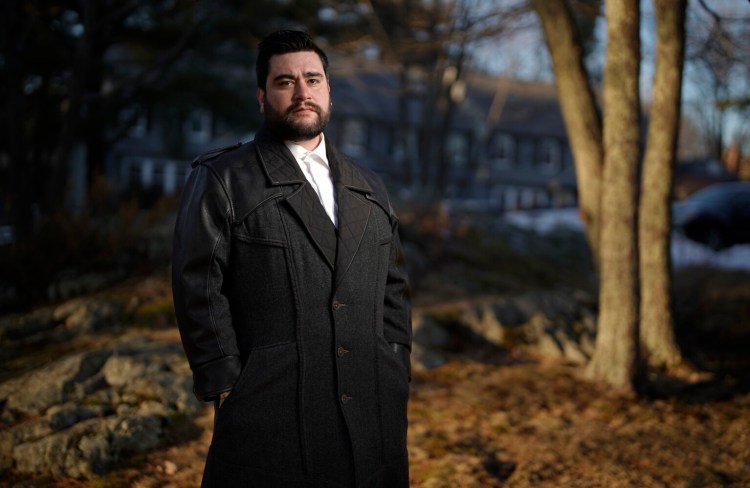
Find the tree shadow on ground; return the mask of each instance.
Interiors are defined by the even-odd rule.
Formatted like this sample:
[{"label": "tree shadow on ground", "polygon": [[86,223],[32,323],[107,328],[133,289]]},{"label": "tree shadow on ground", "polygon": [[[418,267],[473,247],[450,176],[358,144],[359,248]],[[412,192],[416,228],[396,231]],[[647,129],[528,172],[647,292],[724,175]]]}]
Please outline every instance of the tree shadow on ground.
[{"label": "tree shadow on ground", "polygon": [[448,334],[448,340],[440,349],[440,353],[448,360],[455,360],[475,362],[496,366],[508,366],[535,362],[527,355],[515,349],[496,344],[475,331],[459,320],[453,320],[449,318],[443,318],[440,321],[442,329]]},{"label": "tree shadow on ground", "polygon": [[656,398],[677,398],[687,403],[700,404],[725,401],[750,392],[750,273],[741,271],[724,271],[701,267],[681,271],[675,278],[675,306],[676,338],[686,364],[686,370],[676,374],[652,373],[645,395]]}]

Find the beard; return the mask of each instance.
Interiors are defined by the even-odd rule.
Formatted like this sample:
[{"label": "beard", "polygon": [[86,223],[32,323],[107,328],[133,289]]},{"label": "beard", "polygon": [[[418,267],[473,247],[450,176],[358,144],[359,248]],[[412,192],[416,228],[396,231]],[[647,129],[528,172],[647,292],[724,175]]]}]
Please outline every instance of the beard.
[{"label": "beard", "polygon": [[[278,137],[284,140],[296,142],[310,140],[321,134],[327,125],[330,119],[330,110],[321,108],[320,106],[311,102],[299,102],[294,104],[284,111],[278,111],[268,103],[266,98],[265,111],[265,118],[268,128]],[[295,117],[294,111],[302,107],[312,110],[318,115],[314,120],[300,120]]]}]

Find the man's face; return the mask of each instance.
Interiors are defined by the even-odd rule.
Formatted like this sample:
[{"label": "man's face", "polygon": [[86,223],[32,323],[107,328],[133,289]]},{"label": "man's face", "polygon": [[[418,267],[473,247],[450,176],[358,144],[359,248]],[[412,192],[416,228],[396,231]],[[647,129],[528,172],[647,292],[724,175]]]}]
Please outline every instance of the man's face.
[{"label": "man's face", "polygon": [[311,141],[314,148],[319,142],[319,136],[328,123],[330,116],[330,88],[319,56],[313,52],[304,51],[272,56],[269,61],[269,71],[265,90],[259,88],[257,94],[259,103],[269,129],[282,139],[301,143]]}]

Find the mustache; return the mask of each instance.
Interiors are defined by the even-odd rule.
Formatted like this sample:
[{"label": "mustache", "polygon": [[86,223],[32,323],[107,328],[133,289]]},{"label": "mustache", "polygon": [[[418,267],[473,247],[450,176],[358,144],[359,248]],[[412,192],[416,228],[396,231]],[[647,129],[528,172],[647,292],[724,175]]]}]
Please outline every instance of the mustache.
[{"label": "mustache", "polygon": [[320,115],[322,111],[320,106],[312,102],[296,102],[286,110],[288,115],[301,108],[309,109],[314,111]]}]

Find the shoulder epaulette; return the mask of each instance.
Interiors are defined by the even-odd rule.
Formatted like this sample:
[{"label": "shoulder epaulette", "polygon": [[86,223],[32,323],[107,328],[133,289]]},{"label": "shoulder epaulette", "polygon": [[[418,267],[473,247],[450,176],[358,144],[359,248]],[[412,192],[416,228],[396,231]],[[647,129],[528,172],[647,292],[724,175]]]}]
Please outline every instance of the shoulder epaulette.
[{"label": "shoulder epaulette", "polygon": [[240,147],[244,143],[240,142],[235,143],[235,144],[228,146],[211,150],[201,154],[192,161],[191,166],[194,168],[200,164],[215,158],[222,154],[233,150]]}]

